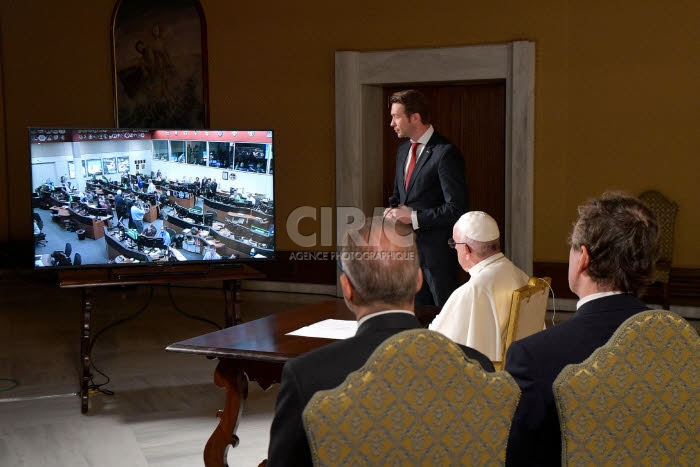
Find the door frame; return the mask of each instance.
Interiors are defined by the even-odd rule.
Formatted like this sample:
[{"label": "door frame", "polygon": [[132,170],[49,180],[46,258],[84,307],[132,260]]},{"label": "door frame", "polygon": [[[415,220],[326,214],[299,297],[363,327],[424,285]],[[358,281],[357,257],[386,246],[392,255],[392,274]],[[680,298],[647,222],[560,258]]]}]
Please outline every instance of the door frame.
[{"label": "door frame", "polygon": [[387,200],[382,200],[382,126],[390,123],[382,121],[383,85],[460,82],[476,80],[506,79],[505,220],[507,235],[502,241],[505,252],[516,265],[531,276],[533,260],[534,126],[535,43],[531,41],[516,41],[503,44],[362,52],[358,51],[340,51],[335,53],[336,199],[336,206],[356,206],[370,216],[375,206],[387,206]]}]

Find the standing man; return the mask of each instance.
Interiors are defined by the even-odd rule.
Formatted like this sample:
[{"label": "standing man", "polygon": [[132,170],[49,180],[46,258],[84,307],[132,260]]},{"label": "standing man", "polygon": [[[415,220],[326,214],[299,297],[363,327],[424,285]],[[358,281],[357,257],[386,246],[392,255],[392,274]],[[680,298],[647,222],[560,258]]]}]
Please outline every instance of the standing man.
[{"label": "standing man", "polygon": [[391,113],[391,126],[399,138],[409,138],[398,147],[395,182],[392,198],[400,206],[384,210],[387,217],[412,226],[416,233],[419,257],[424,279],[424,286],[416,296],[416,304],[442,306],[458,285],[458,265],[455,253],[447,244],[453,225],[468,208],[468,193],[465,177],[465,166],[463,157],[459,149],[438,133],[430,123],[430,110],[423,94],[416,90],[406,90],[395,93],[390,97]]},{"label": "standing man", "polygon": [[461,216],[453,228],[453,237],[450,242],[450,246],[456,249],[460,266],[470,275],[470,280],[454,291],[428,328],[443,334],[456,342],[476,349],[488,356],[493,361],[502,361],[502,354],[506,330],[510,317],[510,311],[513,291],[527,284],[530,277],[501,253],[499,228],[495,220],[486,213],[479,211],[471,211]]},{"label": "standing man", "polygon": [[122,189],[118,189],[115,198],[115,207],[117,215],[117,225],[123,218],[127,217],[127,211],[126,202],[122,194]]},{"label": "standing man", "polygon": [[142,207],[140,202],[136,202],[131,206],[130,211],[131,218],[133,222],[135,228],[140,235],[144,229],[143,223],[143,219],[145,215],[145,211]]},{"label": "standing man", "polygon": [[570,288],[580,299],[573,317],[546,330],[512,343],[507,352],[505,368],[515,379],[523,392],[512,423],[507,449],[506,464],[510,466],[560,466],[562,457],[560,425],[552,388],[553,381],[566,365],[580,363],[591,355],[594,350],[606,343],[618,327],[631,316],[649,308],[634,296],[652,280],[658,248],[658,225],[653,213],[637,198],[618,193],[611,193],[589,201],[578,208],[579,218],[574,227],[570,240],[568,280]]},{"label": "standing man", "polygon": [[[288,361],[284,366],[271,429],[267,467],[288,466],[312,466],[312,459],[302,420],[302,410],[316,391],[334,388],[343,382],[348,374],[360,368],[379,345],[389,337],[402,331],[421,327],[414,314],[414,296],[421,287],[422,280],[413,233],[406,225],[375,218],[375,222],[368,218],[358,231],[349,232],[338,265],[342,272],[340,281],[345,301],[359,323],[355,336],[328,345]],[[487,357],[472,349],[461,347],[467,356],[477,361],[488,371],[493,371],[493,366]],[[400,245],[391,241],[392,233],[387,236],[387,231],[394,228],[399,235],[408,235],[411,241]],[[381,233],[370,232],[373,224],[381,228]]]}]

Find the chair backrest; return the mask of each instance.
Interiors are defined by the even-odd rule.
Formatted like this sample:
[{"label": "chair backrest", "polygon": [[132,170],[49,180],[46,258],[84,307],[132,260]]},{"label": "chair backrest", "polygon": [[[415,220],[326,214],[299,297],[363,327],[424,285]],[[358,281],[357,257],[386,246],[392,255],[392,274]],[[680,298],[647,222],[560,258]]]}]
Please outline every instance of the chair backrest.
[{"label": "chair backrest", "polygon": [[73,261],[73,265],[81,265],[82,263],[82,259],[80,253],[75,253]]},{"label": "chair backrest", "polygon": [[303,412],[303,420],[315,466],[361,465],[504,465],[505,451],[512,418],[520,396],[520,389],[510,375],[504,372],[486,373],[480,364],[467,358],[456,344],[441,334],[425,329],[403,331],[388,339],[376,349],[362,368],[350,374],[338,388],[315,393]]},{"label": "chair backrest", "polygon": [[[540,278],[536,277],[530,277],[528,284],[514,291],[512,297],[510,313],[501,355],[504,361],[508,349],[511,343],[540,331],[545,328],[545,319],[551,282],[551,278],[547,277]],[[503,369],[503,361],[494,362],[496,369]]]},{"label": "chair backrest", "polygon": [[71,257],[70,256],[72,252],[72,247],[70,243],[66,243],[64,252],[67,257]]},{"label": "chair backrest", "polygon": [[638,313],[625,321],[607,342],[582,363],[566,366],[552,384],[562,431],[562,453],[563,465],[700,465],[700,421],[700,339],[696,330],[677,314],[663,309]]},{"label": "chair backrest", "polygon": [[659,226],[659,257],[657,263],[657,281],[668,283],[670,275],[670,266],[673,259],[675,223],[679,207],[678,204],[668,199],[658,191],[653,190],[649,190],[642,193],[639,197],[654,213],[657,219]]}]

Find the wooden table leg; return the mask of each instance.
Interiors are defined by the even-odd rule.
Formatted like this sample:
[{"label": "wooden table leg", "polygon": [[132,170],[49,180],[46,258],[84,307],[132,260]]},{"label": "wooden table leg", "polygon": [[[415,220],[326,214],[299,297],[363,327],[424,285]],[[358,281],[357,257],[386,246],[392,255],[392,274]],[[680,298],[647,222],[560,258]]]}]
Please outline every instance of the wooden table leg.
[{"label": "wooden table leg", "polygon": [[81,400],[81,412],[84,414],[88,412],[89,402],[89,394],[90,364],[91,321],[92,299],[91,288],[87,287],[82,289],[81,332],[80,330],[81,340],[81,388],[80,392]]},{"label": "wooden table leg", "polygon": [[241,301],[240,291],[242,280],[223,280],[223,286],[225,297],[225,327],[231,327],[231,326],[242,322],[241,309],[240,305]]},{"label": "wooden table leg", "polygon": [[207,442],[204,451],[204,463],[206,467],[223,467],[228,466],[227,459],[227,453],[230,446],[234,447],[238,445],[239,440],[235,433],[237,429],[239,420],[242,413],[244,402],[248,394],[248,382],[244,372],[234,361],[226,359],[220,359],[214,374],[214,382],[218,386],[226,389],[226,397],[224,409],[218,411],[217,415],[220,419],[219,423]]}]

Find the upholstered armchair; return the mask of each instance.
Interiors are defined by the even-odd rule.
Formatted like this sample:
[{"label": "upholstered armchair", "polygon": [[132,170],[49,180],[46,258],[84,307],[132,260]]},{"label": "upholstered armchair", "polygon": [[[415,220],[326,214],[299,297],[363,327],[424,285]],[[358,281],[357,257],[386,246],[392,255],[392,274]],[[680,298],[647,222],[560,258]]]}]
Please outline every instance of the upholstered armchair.
[{"label": "upholstered armchair", "polygon": [[486,373],[477,362],[468,359],[457,345],[439,333],[425,329],[403,331],[390,338],[378,347],[363,367],[353,373],[337,388],[316,393],[303,411],[303,420],[315,466],[441,465],[504,465],[505,450],[512,418],[521,392],[510,375],[504,372]]},{"label": "upholstered armchair", "polygon": [[700,341],[696,330],[681,317],[671,311],[655,310],[640,313],[630,318],[621,325],[608,342],[580,364],[566,366],[552,384],[562,431],[562,465],[569,466],[638,466],[642,465],[693,466],[700,465]]}]

